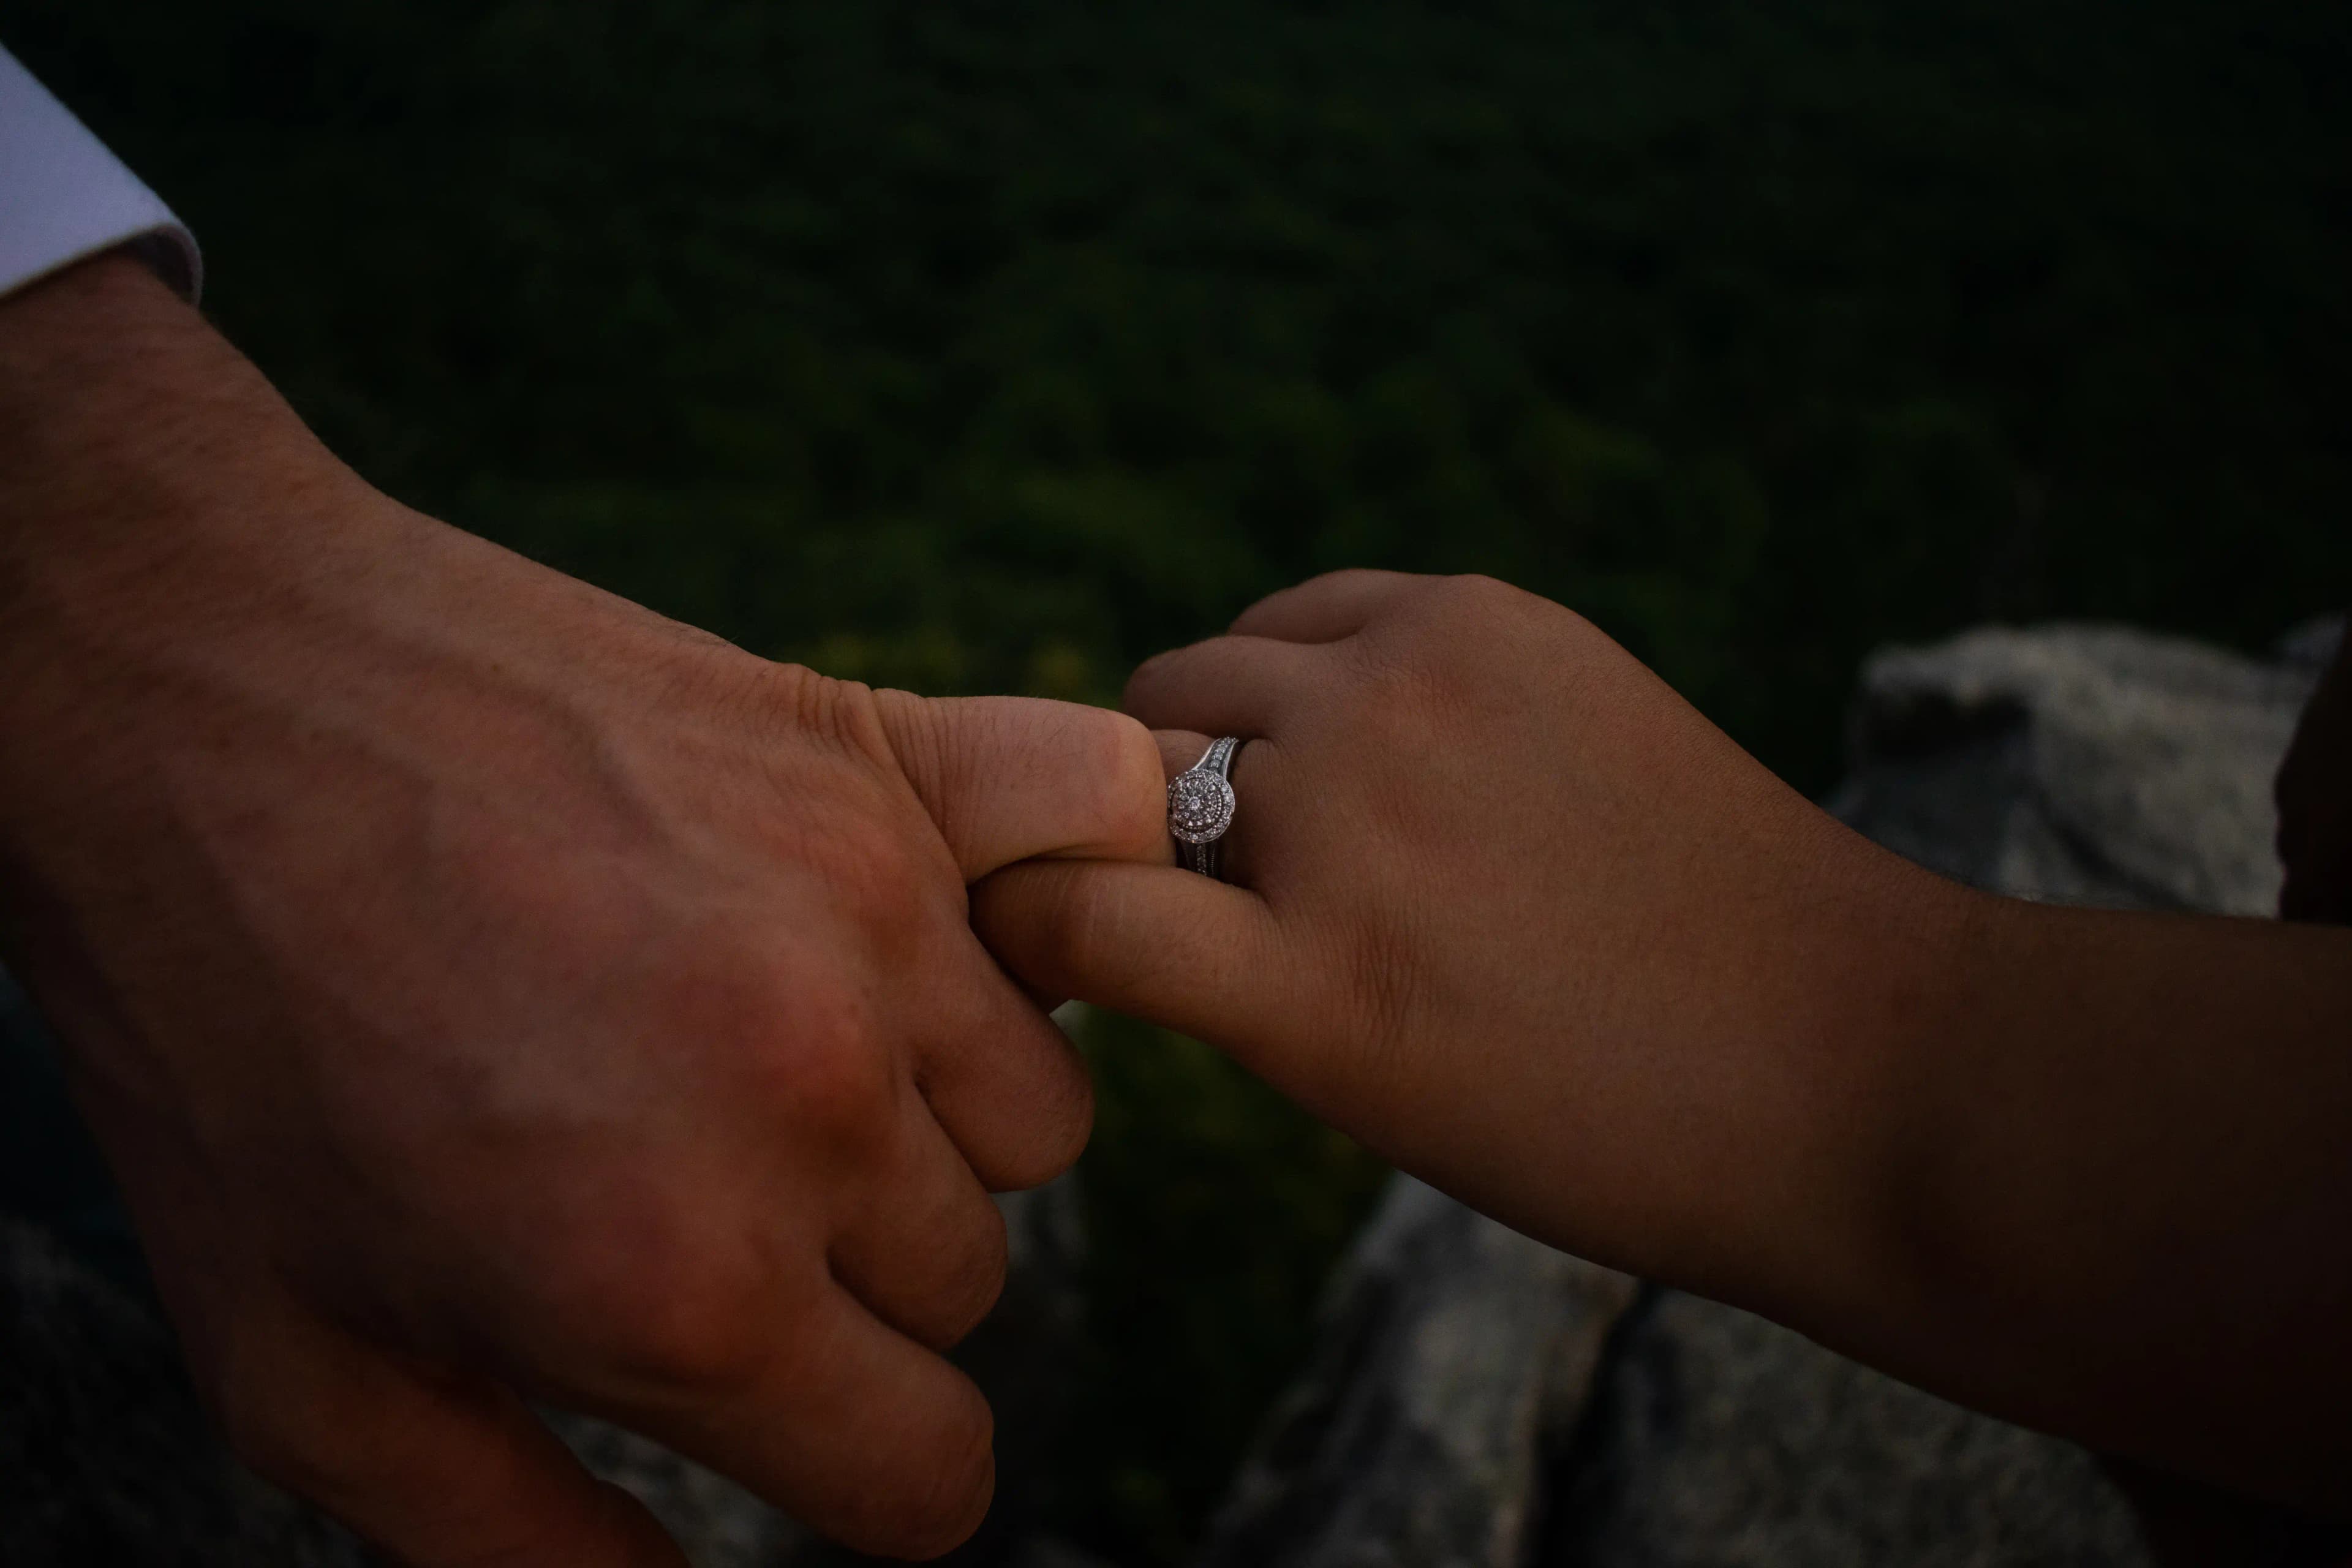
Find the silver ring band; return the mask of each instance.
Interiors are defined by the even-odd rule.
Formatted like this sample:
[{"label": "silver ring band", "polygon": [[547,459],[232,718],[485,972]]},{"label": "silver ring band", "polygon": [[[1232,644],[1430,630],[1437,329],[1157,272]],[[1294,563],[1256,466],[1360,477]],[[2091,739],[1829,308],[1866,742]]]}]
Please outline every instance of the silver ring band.
[{"label": "silver ring band", "polygon": [[1169,782],[1169,829],[1176,844],[1178,863],[1184,868],[1213,879],[1219,877],[1221,842],[1235,816],[1236,803],[1230,781],[1231,763],[1243,741],[1229,735],[1213,740],[1198,763]]}]

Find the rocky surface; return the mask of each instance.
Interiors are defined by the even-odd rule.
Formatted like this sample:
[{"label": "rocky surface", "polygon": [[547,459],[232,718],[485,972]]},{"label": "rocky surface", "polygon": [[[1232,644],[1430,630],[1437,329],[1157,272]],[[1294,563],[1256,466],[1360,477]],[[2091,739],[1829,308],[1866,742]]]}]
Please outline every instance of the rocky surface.
[{"label": "rocky surface", "polygon": [[[1675,1291],[1647,1290],[1518,1237],[1402,1177],[1342,1268],[1328,1308],[1321,1352],[1235,1483],[1202,1557],[1204,1568],[1298,1563],[1340,1568],[1937,1568],[2059,1563],[2137,1568],[2150,1560],[2132,1509],[2106,1469],[2078,1447],[1962,1410],[1853,1363],[1761,1319]],[[2270,784],[2303,704],[2342,632],[2332,621],[2299,629],[2269,660],[2110,626],[1982,629],[1930,647],[1885,649],[1865,664],[1853,719],[1853,769],[1830,806],[1876,840],[1944,874],[2011,895],[2090,904],[2269,914],[2278,893]]]},{"label": "rocky surface", "polygon": [[1609,1330],[1636,1291],[1633,1279],[1543,1247],[1406,1177],[1397,1177],[1333,1280],[1317,1360],[1282,1404],[1213,1524],[1202,1562],[1216,1568],[1369,1568],[1430,1563],[1505,1568],[1517,1560],[1548,1428],[1582,1405]]},{"label": "rocky surface", "polygon": [[2273,778],[2336,635],[2320,623],[2288,639],[2289,657],[2262,661],[2193,642],[2111,626],[1980,629],[1932,647],[1885,649],[1865,663],[1853,722],[1856,767],[1830,806],[1857,828],[1920,863],[1978,886],[2044,901],[2273,915],[2282,878],[2273,850]]}]

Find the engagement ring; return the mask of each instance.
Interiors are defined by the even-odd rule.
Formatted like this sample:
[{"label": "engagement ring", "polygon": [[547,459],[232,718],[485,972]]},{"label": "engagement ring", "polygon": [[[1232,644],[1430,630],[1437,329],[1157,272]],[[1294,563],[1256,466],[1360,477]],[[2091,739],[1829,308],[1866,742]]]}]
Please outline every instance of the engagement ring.
[{"label": "engagement ring", "polygon": [[1169,832],[1178,844],[1178,862],[1187,868],[1213,878],[1218,877],[1219,842],[1232,826],[1237,804],[1228,777],[1232,760],[1242,742],[1234,736],[1214,740],[1198,763],[1169,782],[1167,788]]}]

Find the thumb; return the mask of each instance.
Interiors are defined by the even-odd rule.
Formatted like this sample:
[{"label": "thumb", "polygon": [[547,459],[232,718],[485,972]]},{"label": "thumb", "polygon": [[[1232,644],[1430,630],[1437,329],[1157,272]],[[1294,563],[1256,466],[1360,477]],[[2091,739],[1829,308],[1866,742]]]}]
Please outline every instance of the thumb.
[{"label": "thumb", "polygon": [[1045,700],[1003,697],[931,699],[887,689],[875,693],[878,716],[895,757],[953,854],[968,883],[1017,860],[1047,857],[1169,862],[1164,775],[1157,743],[1138,721],[1108,710]]}]

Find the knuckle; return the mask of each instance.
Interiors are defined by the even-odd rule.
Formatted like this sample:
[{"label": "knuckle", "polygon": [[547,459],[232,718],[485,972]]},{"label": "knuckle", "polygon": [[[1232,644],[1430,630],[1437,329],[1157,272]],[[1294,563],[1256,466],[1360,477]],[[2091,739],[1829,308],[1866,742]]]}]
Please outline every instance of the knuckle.
[{"label": "knuckle", "polygon": [[1526,625],[1530,610],[1546,603],[1490,576],[1465,575],[1427,580],[1415,587],[1410,613],[1401,616],[1386,636],[1364,639],[1352,649],[1357,679],[1350,684],[1350,721],[1396,746],[1424,746],[1495,689],[1495,660],[1508,656],[1508,641],[1500,648],[1487,632],[1511,633]]},{"label": "knuckle", "polygon": [[942,1249],[942,1262],[926,1291],[926,1340],[933,1349],[943,1350],[964,1339],[989,1315],[1003,1294],[1009,1268],[1009,1241],[1003,1219],[991,1205],[992,1224],[969,1226],[956,1243]]},{"label": "knuckle", "polygon": [[992,1420],[985,1404],[974,1398],[971,1414],[949,1433],[941,1446],[941,1462],[933,1472],[933,1481],[917,1511],[917,1524],[928,1527],[929,1539],[922,1543],[926,1552],[945,1552],[969,1538],[983,1519],[992,1499],[995,1476]]},{"label": "knuckle", "polygon": [[1075,1085],[1062,1103],[1037,1116],[1032,1164],[1013,1172],[1013,1184],[1023,1190],[1042,1186],[1055,1180],[1075,1166],[1090,1142],[1093,1127],[1094,1105],[1091,1081],[1082,1073],[1075,1074]]},{"label": "knuckle", "polygon": [[929,1461],[913,1471],[922,1479],[900,1512],[879,1521],[876,1549],[917,1561],[939,1556],[963,1543],[980,1527],[992,1499],[995,1478],[992,1422],[986,1404],[975,1394],[955,1415],[942,1425],[929,1444]]},{"label": "knuckle", "polygon": [[1457,574],[1435,580],[1438,592],[1458,596],[1466,602],[1490,603],[1517,598],[1521,592],[1492,575],[1473,573]]},{"label": "knuckle", "polygon": [[1042,1186],[1066,1173],[1083,1155],[1092,1134],[1094,1107],[1092,1081],[1074,1054],[1065,1050],[1063,1062],[1034,1090],[1024,1109],[1021,1138],[1012,1154],[989,1173],[992,1185],[1001,1190],[1018,1191]]},{"label": "knuckle", "polygon": [[1398,629],[1409,641],[1435,644],[1433,653],[1439,657],[1476,640],[1464,636],[1465,630],[1482,630],[1517,619],[1533,597],[1492,576],[1473,574],[1427,579],[1417,584],[1406,599],[1407,612],[1398,619]]},{"label": "knuckle", "polygon": [[596,1356],[606,1373],[666,1387],[696,1391],[729,1391],[751,1384],[772,1353],[776,1322],[761,1294],[744,1291],[728,1271],[689,1258],[669,1258],[641,1268],[646,1280],[604,1303]]},{"label": "knuckle", "polygon": [[772,979],[764,1025],[737,1043],[733,1070],[762,1113],[784,1119],[815,1149],[831,1154],[867,1147],[888,1133],[894,1123],[904,1073],[901,1054],[887,1037],[873,999],[839,975],[821,973],[800,976],[782,973]]},{"label": "knuckle", "polygon": [[853,1004],[824,1011],[804,1023],[782,1056],[780,1089],[797,1108],[811,1131],[829,1149],[869,1150],[892,1136],[900,1093],[899,1073],[894,1053],[883,1047],[871,1024],[843,1014],[859,1011]]},{"label": "knuckle", "polygon": [[1207,645],[1198,644],[1162,652],[1143,661],[1130,676],[1123,692],[1122,710],[1149,724],[1154,713],[1167,707],[1184,689],[1198,649]]},{"label": "knuckle", "polygon": [[827,677],[802,664],[779,662],[761,665],[757,685],[758,705],[780,732],[805,734],[839,734],[853,726],[861,709],[871,707],[871,690],[860,683]]},{"label": "knuckle", "polygon": [[868,1434],[877,1463],[860,1467],[856,1479],[798,1499],[798,1516],[856,1553],[919,1561],[942,1555],[967,1541],[986,1515],[994,1487],[992,1416],[987,1403],[968,1381],[957,1376],[953,1391],[944,1400],[926,1398],[915,1405],[889,1412],[882,1424]]},{"label": "knuckle", "polygon": [[1145,721],[1157,688],[1164,677],[1166,663],[1172,656],[1172,650],[1150,657],[1139,663],[1130,674],[1122,689],[1122,710]]},{"label": "knuckle", "polygon": [[658,1016],[679,1040],[684,1061],[713,1085],[723,1085],[762,1118],[782,1118],[828,1150],[841,1141],[858,1144],[886,1124],[896,1103],[901,1056],[886,1024],[885,1003],[858,977],[871,970],[843,962],[837,949],[812,944],[806,932],[735,928],[695,932],[694,952],[666,975],[672,1001]]},{"label": "knuckle", "polygon": [[1471,612],[1488,611],[1511,604],[1525,596],[1522,592],[1494,577],[1481,574],[1464,574],[1430,579],[1419,590],[1423,603],[1441,612]]},{"label": "knuckle", "polygon": [[666,1387],[731,1387],[751,1377],[772,1349],[778,1293],[775,1257],[753,1233],[756,1227],[725,1220],[723,1204],[649,1184],[621,1197],[607,1193],[592,1215],[575,1207],[548,1229],[551,1238],[526,1259],[530,1284],[520,1323],[530,1331],[530,1355],[557,1373],[587,1373]]},{"label": "knuckle", "polygon": [[1390,573],[1377,567],[1348,566],[1331,569],[1313,574],[1282,592],[1295,594],[1317,590],[1351,587],[1360,583],[1377,580],[1391,576]]}]

